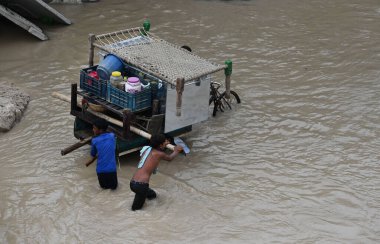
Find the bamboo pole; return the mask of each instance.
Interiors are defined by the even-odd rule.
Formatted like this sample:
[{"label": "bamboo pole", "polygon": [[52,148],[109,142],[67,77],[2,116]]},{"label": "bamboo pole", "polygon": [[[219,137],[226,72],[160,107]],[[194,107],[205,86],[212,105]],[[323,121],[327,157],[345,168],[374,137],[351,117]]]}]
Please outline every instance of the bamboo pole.
[{"label": "bamboo pole", "polygon": [[[108,122],[120,127],[123,127],[123,122],[121,121],[108,116],[102,113],[90,110],[88,110],[86,111],[96,116],[104,119]],[[149,139],[151,138],[151,134],[148,133],[133,126],[130,126],[130,131],[147,139]],[[67,96],[59,93],[57,92],[53,92],[51,95],[54,97],[66,102],[70,103],[70,97]],[[173,151],[175,146],[171,144],[168,144],[166,147],[171,150]],[[82,107],[83,106],[79,103],[78,102],[78,107]]]},{"label": "bamboo pole", "polygon": [[93,34],[89,34],[89,40],[88,38],[90,46],[89,51],[89,67],[92,67],[94,64],[93,59],[94,61],[94,49],[95,35]]},{"label": "bamboo pole", "polygon": [[181,116],[182,100],[182,94],[184,90],[184,78],[178,78],[176,81],[176,90],[177,94],[176,99],[176,116]]},{"label": "bamboo pole", "polygon": [[124,110],[123,111],[123,137],[125,137],[129,136],[130,132],[130,128],[131,118],[132,115],[131,114],[132,112],[130,110],[126,109]]},{"label": "bamboo pole", "polygon": [[92,138],[93,137],[89,137],[87,138],[82,140],[62,150],[61,151],[61,155],[63,156],[83,146],[91,142]]},{"label": "bamboo pole", "polygon": [[159,113],[159,100],[157,99],[153,99],[152,108],[152,115],[155,115]]}]

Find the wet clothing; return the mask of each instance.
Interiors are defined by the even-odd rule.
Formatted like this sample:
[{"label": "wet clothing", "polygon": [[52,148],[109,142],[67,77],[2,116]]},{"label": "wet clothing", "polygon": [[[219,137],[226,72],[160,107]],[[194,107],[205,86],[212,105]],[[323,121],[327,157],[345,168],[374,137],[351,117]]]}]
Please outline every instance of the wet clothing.
[{"label": "wet clothing", "polygon": [[118,185],[117,174],[116,172],[111,172],[109,173],[99,173],[97,174],[100,186],[104,189],[109,189],[114,190],[116,189]]},{"label": "wet clothing", "polygon": [[116,141],[114,133],[102,133],[92,139],[91,146],[91,156],[97,156],[97,162],[96,171],[98,176],[98,180],[100,185],[103,189],[116,189],[118,185],[117,175],[116,170]]},{"label": "wet clothing", "polygon": [[130,182],[130,189],[135,193],[136,193],[132,206],[132,209],[133,211],[138,210],[142,208],[145,202],[146,198],[149,200],[153,199],[157,197],[156,192],[150,188],[149,187],[149,183],[141,182],[139,182],[132,180]]},{"label": "wet clothing", "polygon": [[98,136],[94,137],[91,142],[92,146],[91,147],[91,156],[95,157],[96,155],[98,156],[97,161],[96,172],[99,173],[103,173],[116,172],[116,156],[115,152],[116,148],[116,142],[115,135],[112,133],[103,133]]},{"label": "wet clothing", "polygon": [[[140,156],[141,158],[138,164],[138,167],[139,169],[143,167],[147,158],[152,150],[152,147],[150,146],[144,146],[140,151]],[[155,168],[153,172],[153,174],[156,174],[158,172],[158,168]]]},{"label": "wet clothing", "polygon": [[138,164],[138,168],[142,168],[143,167],[146,160],[152,149],[152,147],[148,146],[144,146],[140,151],[140,156],[141,158]]}]

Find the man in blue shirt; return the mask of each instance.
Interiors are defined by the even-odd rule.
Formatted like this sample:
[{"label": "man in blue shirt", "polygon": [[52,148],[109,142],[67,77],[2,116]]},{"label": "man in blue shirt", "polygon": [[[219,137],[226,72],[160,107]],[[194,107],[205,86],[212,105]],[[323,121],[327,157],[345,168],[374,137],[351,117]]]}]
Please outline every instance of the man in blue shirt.
[{"label": "man in blue shirt", "polygon": [[94,121],[93,126],[94,137],[91,141],[91,153],[92,159],[86,163],[86,168],[97,159],[97,163],[96,170],[100,186],[104,189],[110,189],[114,190],[117,188],[118,184],[116,169],[116,157],[115,153],[116,149],[116,141],[114,133],[106,132],[108,124],[104,119],[101,119]]}]

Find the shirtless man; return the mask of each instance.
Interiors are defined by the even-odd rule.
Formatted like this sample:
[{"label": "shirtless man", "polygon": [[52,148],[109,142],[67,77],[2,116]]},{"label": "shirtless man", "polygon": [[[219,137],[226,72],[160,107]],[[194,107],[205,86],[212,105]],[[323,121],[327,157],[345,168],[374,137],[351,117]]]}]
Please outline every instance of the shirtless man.
[{"label": "shirtless man", "polygon": [[151,176],[156,170],[161,159],[167,161],[171,161],[183,150],[181,146],[176,146],[173,152],[169,155],[163,151],[169,142],[164,135],[161,134],[157,135],[153,135],[150,140],[150,146],[145,146],[141,149],[140,154],[141,158],[137,170],[132,178],[130,182],[130,189],[136,194],[132,206],[133,211],[141,209],[143,206],[147,197],[150,200],[156,198],[156,192],[149,188],[149,181]]}]

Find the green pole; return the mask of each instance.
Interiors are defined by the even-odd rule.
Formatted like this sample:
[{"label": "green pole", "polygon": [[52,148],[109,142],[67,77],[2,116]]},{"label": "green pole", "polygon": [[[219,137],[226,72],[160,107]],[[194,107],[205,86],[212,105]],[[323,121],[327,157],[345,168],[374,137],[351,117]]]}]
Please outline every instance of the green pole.
[{"label": "green pole", "polygon": [[225,63],[227,66],[225,69],[225,75],[228,76],[226,75],[231,75],[232,73],[232,61],[230,60],[226,60]]},{"label": "green pole", "polygon": [[226,59],[225,64],[227,67],[225,69],[225,85],[226,91],[225,95],[226,99],[229,99],[230,97],[230,85],[231,81],[232,67],[232,62],[231,60],[227,60]]},{"label": "green pole", "polygon": [[149,30],[150,30],[150,25],[151,27],[150,21],[147,19],[145,19],[143,23],[143,26],[144,30],[143,35],[146,35]]}]

